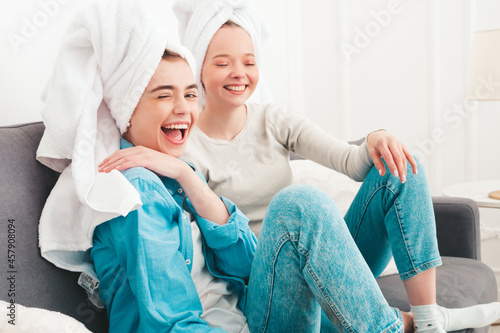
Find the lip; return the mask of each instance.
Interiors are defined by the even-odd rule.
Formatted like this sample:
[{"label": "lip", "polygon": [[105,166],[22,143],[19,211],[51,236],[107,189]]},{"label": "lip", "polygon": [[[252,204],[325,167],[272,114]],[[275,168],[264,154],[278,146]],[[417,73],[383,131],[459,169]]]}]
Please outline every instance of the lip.
[{"label": "lip", "polygon": [[[248,85],[244,84],[227,84],[229,85],[224,85],[224,89],[230,93],[236,95],[240,95],[245,93],[248,88]],[[226,88],[230,86],[235,87],[243,87],[243,89],[241,90],[233,90]]]},{"label": "lip", "polygon": [[[173,122],[165,124],[162,124],[161,128],[161,132],[164,138],[165,138],[171,143],[175,145],[181,145],[185,143],[188,137],[191,127],[191,123],[186,121],[187,122]],[[180,140],[174,140],[166,135],[167,134],[163,131],[163,127],[169,126],[173,126],[171,125],[187,125],[187,129],[181,129],[182,133],[182,139]]]}]

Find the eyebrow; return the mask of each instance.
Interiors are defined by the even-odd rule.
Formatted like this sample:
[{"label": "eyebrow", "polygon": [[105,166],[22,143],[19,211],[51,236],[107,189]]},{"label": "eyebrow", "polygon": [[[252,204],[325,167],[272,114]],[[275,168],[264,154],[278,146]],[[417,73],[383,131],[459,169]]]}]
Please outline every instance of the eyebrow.
[{"label": "eyebrow", "polygon": [[[231,57],[231,55],[227,54],[218,54],[216,55],[211,59],[213,59],[227,57]],[[250,52],[248,53],[243,54],[246,56],[251,56],[255,57],[255,54]]]},{"label": "eyebrow", "polygon": [[[161,90],[175,90],[176,88],[175,86],[171,85],[161,85],[163,86],[158,86],[150,91],[152,93]],[[198,89],[198,85],[195,83],[192,84],[187,86],[186,85],[185,89],[194,89],[192,88]]]}]

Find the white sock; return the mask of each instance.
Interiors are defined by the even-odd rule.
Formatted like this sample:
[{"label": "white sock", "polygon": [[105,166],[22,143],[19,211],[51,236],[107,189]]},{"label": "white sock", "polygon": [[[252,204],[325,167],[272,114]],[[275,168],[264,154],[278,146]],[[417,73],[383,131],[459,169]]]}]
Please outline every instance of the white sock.
[{"label": "white sock", "polygon": [[494,303],[476,305],[464,308],[450,309],[438,306],[437,307],[439,313],[440,313],[443,326],[446,331],[450,331],[461,330],[467,328],[480,328],[489,325],[496,320],[500,318],[500,302],[492,302]]},{"label": "white sock", "polygon": [[415,332],[436,333],[446,333],[442,325],[442,318],[438,310],[437,304],[430,304],[432,305],[415,306],[411,306],[411,312],[413,317]]}]

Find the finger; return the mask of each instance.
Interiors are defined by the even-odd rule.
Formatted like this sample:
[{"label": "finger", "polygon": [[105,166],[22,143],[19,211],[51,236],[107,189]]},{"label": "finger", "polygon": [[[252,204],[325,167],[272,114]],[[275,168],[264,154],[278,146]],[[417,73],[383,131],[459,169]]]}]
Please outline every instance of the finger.
[{"label": "finger", "polygon": [[408,166],[406,157],[403,150],[402,149],[400,153],[403,158],[402,159],[403,167],[405,171],[405,174],[409,173],[408,172]]},{"label": "finger", "polygon": [[405,148],[404,144],[401,144],[399,150],[398,149],[401,160],[403,166],[402,167],[405,171],[405,175],[407,175],[408,171],[408,165],[405,152]]},{"label": "finger", "polygon": [[406,157],[402,149],[402,146],[398,144],[398,145],[394,146],[393,151],[392,149],[392,154],[394,162],[398,171],[398,175],[401,182],[401,183],[405,183],[407,178],[408,168]]},{"label": "finger", "polygon": [[137,160],[140,152],[136,150],[132,151],[120,151],[113,154],[104,161],[99,165],[99,171],[109,172],[114,169],[117,169],[118,166],[130,161]]},{"label": "finger", "polygon": [[397,166],[392,153],[389,148],[387,148],[383,150],[382,156],[387,166],[391,172],[395,177],[399,177],[398,166]]},{"label": "finger", "polygon": [[132,156],[137,155],[141,153],[141,149],[135,149],[140,147],[132,147],[130,148],[123,149],[113,152],[110,156],[105,159],[98,165],[99,169],[103,169],[106,168],[120,160],[127,157],[128,156]]},{"label": "finger", "polygon": [[117,162],[121,160],[124,156],[123,153],[119,152],[115,153],[114,153],[107,158],[99,165],[99,169],[108,169],[112,166],[115,166]]},{"label": "finger", "polygon": [[111,163],[114,161],[115,161],[125,154],[129,153],[129,148],[125,149],[118,150],[113,153],[102,161],[98,166],[100,166]]},{"label": "finger", "polygon": [[376,151],[374,151],[370,153],[370,156],[372,160],[374,163],[375,168],[377,169],[381,177],[382,176],[385,174],[385,165],[382,160],[380,154]]},{"label": "finger", "polygon": [[116,165],[116,164],[118,160],[119,162],[120,158],[116,156],[113,156],[104,161],[98,166],[98,170],[102,172],[103,171],[109,170],[111,168]]},{"label": "finger", "polygon": [[138,160],[138,159],[133,158],[132,159],[130,155],[128,155],[121,158],[119,159],[110,164],[103,167],[102,166],[102,171],[106,172],[110,172],[115,169],[120,171],[139,166],[141,166]]},{"label": "finger", "polygon": [[98,165],[99,167],[110,163],[110,161],[112,161],[116,159],[117,152],[114,152],[114,153],[107,157]]},{"label": "finger", "polygon": [[416,161],[412,154],[408,151],[406,147],[403,147],[403,150],[405,154],[406,158],[410,163],[410,164],[412,167],[413,172],[415,175],[418,174],[418,166]]},{"label": "finger", "polygon": [[400,154],[402,158],[402,161],[406,176],[408,173],[408,161],[406,157],[406,155],[404,151],[404,147],[401,147]]},{"label": "finger", "polygon": [[398,175],[402,184],[406,182],[407,173],[407,169],[406,158],[402,151],[402,148],[400,144],[396,143],[391,146],[391,148],[390,148],[393,160],[396,166]]},{"label": "finger", "polygon": [[119,162],[115,164],[112,168],[110,168],[108,172],[115,170],[121,171],[140,166],[138,162],[135,160],[130,160],[124,161],[126,160],[120,160]]},{"label": "finger", "polygon": [[113,169],[117,169],[118,166],[122,164],[123,164],[123,159],[118,159],[116,160],[111,161],[108,163],[99,167],[99,171],[104,172],[109,172],[113,170]]}]

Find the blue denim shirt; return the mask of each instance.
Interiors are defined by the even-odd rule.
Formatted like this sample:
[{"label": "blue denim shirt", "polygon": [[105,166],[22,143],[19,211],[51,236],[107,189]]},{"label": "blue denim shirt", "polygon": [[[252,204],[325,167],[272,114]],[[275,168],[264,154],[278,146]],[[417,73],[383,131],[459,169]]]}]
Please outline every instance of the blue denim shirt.
[{"label": "blue denim shirt", "polygon": [[[246,283],[249,277],[257,243],[257,239],[248,226],[248,219],[231,201],[223,197],[221,199],[227,208],[230,216],[226,225],[220,225],[199,216],[177,181],[169,178],[159,176],[147,169],[138,167],[125,170],[123,173],[140,194],[143,206],[124,217],[118,217],[125,219],[162,219],[168,229],[170,247],[160,250],[161,255],[171,257],[171,266],[165,267],[167,275],[176,281],[172,281],[175,286],[183,286],[176,289],[168,290],[169,298],[173,303],[182,302],[194,315],[201,312],[201,304],[190,274],[193,258],[193,246],[190,221],[186,211],[197,221],[202,235],[203,251],[208,269],[214,276],[229,281],[230,285],[239,296],[238,306],[244,311],[246,292]],[[121,149],[134,146],[127,141],[122,139]],[[169,308],[175,311],[175,304],[169,304]],[[203,175],[196,173],[203,179]]]}]

